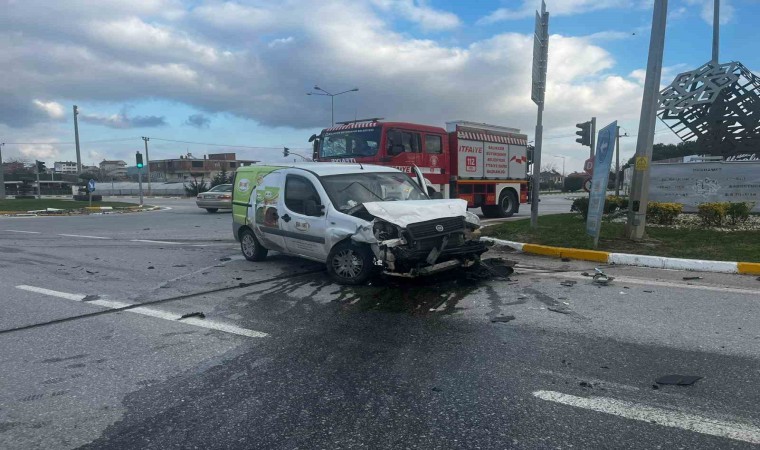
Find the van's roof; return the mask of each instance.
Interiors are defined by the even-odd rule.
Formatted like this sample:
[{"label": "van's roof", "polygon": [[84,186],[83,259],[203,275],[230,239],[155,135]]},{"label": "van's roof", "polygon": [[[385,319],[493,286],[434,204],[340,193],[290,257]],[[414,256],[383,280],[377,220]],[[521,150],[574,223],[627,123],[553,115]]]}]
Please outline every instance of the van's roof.
[{"label": "van's roof", "polygon": [[379,172],[390,172],[397,173],[402,172],[397,169],[390,167],[377,165],[350,163],[305,162],[303,163],[283,164],[260,166],[255,165],[240,167],[237,172],[257,171],[264,167],[270,169],[294,168],[308,170],[319,176],[325,176],[356,173]]}]

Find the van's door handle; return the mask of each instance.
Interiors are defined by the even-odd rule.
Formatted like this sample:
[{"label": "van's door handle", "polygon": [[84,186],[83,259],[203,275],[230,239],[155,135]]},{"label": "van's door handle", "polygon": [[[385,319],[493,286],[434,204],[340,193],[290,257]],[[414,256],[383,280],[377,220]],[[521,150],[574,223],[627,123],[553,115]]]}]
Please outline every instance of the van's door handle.
[{"label": "van's door handle", "polygon": [[282,216],[282,220],[286,222],[288,222],[292,219],[291,218],[288,214],[286,214]]}]

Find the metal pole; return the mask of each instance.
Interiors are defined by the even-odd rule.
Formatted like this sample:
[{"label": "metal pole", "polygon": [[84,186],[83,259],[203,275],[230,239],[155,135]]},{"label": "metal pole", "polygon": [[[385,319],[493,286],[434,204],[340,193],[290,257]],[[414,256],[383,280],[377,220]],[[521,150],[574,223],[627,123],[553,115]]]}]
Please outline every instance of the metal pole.
[{"label": "metal pole", "polygon": [[720,4],[720,0],[714,0],[713,32],[712,53],[712,61],[715,66],[719,63],[719,32]]},{"label": "metal pole", "polygon": [[139,203],[142,208],[143,205],[143,199],[142,180],[142,169],[138,168],[139,195],[140,199],[140,203]]},{"label": "metal pole", "polygon": [[4,171],[4,169],[2,163],[2,147],[6,144],[4,143],[0,143],[0,200],[5,200],[6,196],[5,190]]},{"label": "metal pole", "polygon": [[334,95],[330,95],[331,101],[331,126],[334,126]]},{"label": "metal pole", "polygon": [[39,171],[40,170],[36,169],[37,191],[37,198],[40,199],[41,199],[41,189]]},{"label": "metal pole", "polygon": [[148,141],[151,139],[148,137],[141,137],[144,141],[145,149],[145,165],[147,168],[147,174],[148,192],[148,196],[152,195],[150,166],[150,160],[148,150]]},{"label": "metal pole", "polygon": [[619,160],[620,150],[620,127],[618,126],[616,130],[616,163],[615,168],[616,166],[615,179],[615,196],[619,196],[619,192],[620,182],[619,178],[620,176],[620,164]]},{"label": "metal pole", "polygon": [[594,158],[595,151],[596,129],[596,117],[592,117],[591,121],[590,142],[590,158]]},{"label": "metal pole", "polygon": [[538,106],[537,119],[537,123],[535,131],[535,139],[533,165],[531,184],[531,228],[537,228],[538,224],[537,221],[539,201],[540,177],[542,138],[543,127],[542,124],[543,108],[544,110],[543,101]]},{"label": "metal pole", "polygon": [[667,0],[655,0],[646,76],[640,118],[629,206],[628,219],[626,227],[626,236],[634,240],[639,240],[643,238],[645,231],[646,217],[649,189],[649,164],[652,155],[656,115],[664,49],[667,13]]},{"label": "metal pole", "polygon": [[77,117],[79,113],[78,112],[78,107],[75,105],[73,105],[75,136],[76,157],[77,161],[77,175],[81,174],[82,170],[81,158],[80,153],[80,148],[78,128],[78,121]]}]

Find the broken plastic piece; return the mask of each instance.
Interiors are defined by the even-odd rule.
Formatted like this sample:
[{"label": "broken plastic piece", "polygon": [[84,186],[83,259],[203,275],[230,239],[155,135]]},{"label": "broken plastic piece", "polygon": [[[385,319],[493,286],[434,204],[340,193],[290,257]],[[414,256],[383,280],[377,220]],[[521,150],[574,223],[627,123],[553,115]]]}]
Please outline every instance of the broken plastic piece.
[{"label": "broken plastic piece", "polygon": [[560,285],[568,287],[573,287],[578,282],[571,280],[565,280],[560,283]]},{"label": "broken plastic piece", "polygon": [[687,277],[683,277],[683,280],[696,280],[703,279],[703,277],[699,276],[689,276]]},{"label": "broken plastic piece", "polygon": [[198,317],[202,319],[205,318],[205,314],[201,312],[193,312],[191,313],[185,314],[181,316],[178,320],[180,320],[193,317]]},{"label": "broken plastic piece", "polygon": [[593,282],[600,285],[605,286],[609,284],[614,278],[607,275],[602,271],[598,268],[595,268],[595,272],[596,272],[593,276]]},{"label": "broken plastic piece", "polygon": [[550,311],[559,313],[564,314],[569,314],[572,312],[568,309],[556,307],[548,307],[546,308]]},{"label": "broken plastic piece", "polygon": [[662,385],[673,385],[688,386],[693,384],[700,379],[704,378],[700,376],[676,375],[669,375],[663,376],[655,380],[656,383]]},{"label": "broken plastic piece", "polygon": [[508,315],[506,316],[498,316],[491,319],[492,324],[493,323],[505,323],[515,319],[515,315]]}]

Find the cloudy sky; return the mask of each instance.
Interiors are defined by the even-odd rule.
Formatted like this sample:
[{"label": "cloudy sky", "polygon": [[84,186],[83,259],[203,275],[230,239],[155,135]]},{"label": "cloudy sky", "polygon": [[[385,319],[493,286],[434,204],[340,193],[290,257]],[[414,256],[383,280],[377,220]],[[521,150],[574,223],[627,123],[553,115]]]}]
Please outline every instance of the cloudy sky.
[{"label": "cloudy sky", "polygon": [[[332,92],[360,88],[335,98],[335,120],[375,117],[443,126],[446,121],[461,119],[521,128],[532,140],[537,108],[529,99],[535,0],[247,0],[239,1],[193,0],[0,0],[0,136],[4,159],[74,160],[72,104],[78,105],[83,163],[116,158],[134,164],[134,152],[143,148],[142,136],[150,136],[151,158],[177,157],[188,151],[198,156],[212,152],[235,151],[239,157],[282,162],[282,146],[306,150],[308,137],[330,123],[330,98],[305,95],[316,84]],[[561,155],[567,157],[566,171],[579,169],[589,150],[575,143],[574,124],[596,116],[600,126],[617,119],[629,135],[636,135],[652,12],[652,0],[547,0],[551,34],[544,137],[545,160],[562,167]],[[695,68],[710,60],[712,0],[670,0],[663,83],[669,83],[676,73]],[[760,70],[760,52],[750,47],[760,40],[760,0],[722,0],[721,61],[738,60],[754,71]],[[660,123],[655,142],[676,142],[676,138]],[[633,153],[635,137],[622,140],[623,158]]]}]

